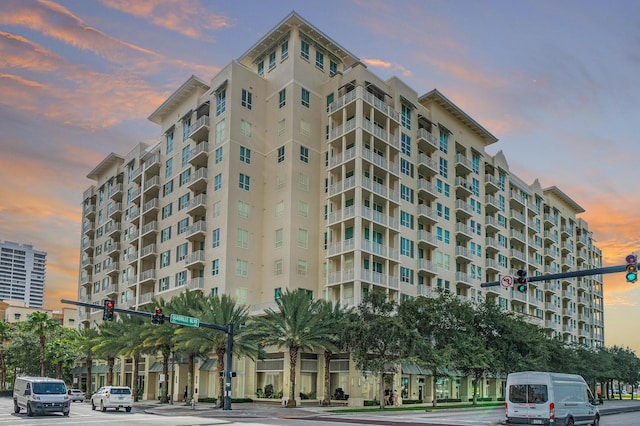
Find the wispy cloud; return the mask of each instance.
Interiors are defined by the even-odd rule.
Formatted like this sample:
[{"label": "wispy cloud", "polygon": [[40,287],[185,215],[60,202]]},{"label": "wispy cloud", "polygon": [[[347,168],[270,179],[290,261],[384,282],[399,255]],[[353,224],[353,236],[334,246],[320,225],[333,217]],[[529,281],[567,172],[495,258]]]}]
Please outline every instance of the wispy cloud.
[{"label": "wispy cloud", "polygon": [[394,64],[390,62],[381,59],[369,58],[363,58],[362,61],[364,63],[368,66],[375,68],[380,68],[388,70],[394,73],[394,74],[398,74],[404,77],[410,77],[412,74],[412,72],[403,66],[399,64]]}]

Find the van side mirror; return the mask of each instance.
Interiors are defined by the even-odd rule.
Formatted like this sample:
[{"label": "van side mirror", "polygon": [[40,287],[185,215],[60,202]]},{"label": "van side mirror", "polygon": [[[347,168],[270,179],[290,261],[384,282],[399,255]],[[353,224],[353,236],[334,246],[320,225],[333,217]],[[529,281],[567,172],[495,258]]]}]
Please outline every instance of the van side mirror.
[{"label": "van side mirror", "polygon": [[29,389],[25,389],[24,394],[26,396],[31,395],[31,390]]},{"label": "van side mirror", "polygon": [[593,398],[591,402],[591,404],[596,406],[599,405],[599,401],[598,398]]}]

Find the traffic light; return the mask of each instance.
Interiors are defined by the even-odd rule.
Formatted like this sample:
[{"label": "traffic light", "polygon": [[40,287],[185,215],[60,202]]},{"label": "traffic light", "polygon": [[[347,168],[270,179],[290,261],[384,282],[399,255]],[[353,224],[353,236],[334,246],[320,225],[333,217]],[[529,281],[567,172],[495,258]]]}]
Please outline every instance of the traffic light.
[{"label": "traffic light", "polygon": [[164,323],[165,319],[165,315],[163,314],[162,309],[162,308],[157,307],[159,308],[156,308],[151,320],[152,324],[157,325],[165,324]]},{"label": "traffic light", "polygon": [[104,303],[103,316],[103,320],[106,321],[112,321],[113,319],[115,303],[113,300],[105,300]]},{"label": "traffic light", "polygon": [[515,281],[516,283],[516,287],[519,292],[525,293],[527,290],[527,271],[521,269],[517,271],[517,276]]},{"label": "traffic light", "polygon": [[629,283],[635,283],[638,278],[638,271],[637,256],[633,254],[626,256],[626,281]]}]

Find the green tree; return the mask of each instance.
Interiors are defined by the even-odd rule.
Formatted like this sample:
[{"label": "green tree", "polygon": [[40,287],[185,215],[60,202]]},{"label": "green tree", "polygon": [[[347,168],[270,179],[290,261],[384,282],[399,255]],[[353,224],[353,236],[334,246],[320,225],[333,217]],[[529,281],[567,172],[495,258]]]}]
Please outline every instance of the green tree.
[{"label": "green tree", "polygon": [[382,292],[374,291],[368,293],[345,326],[348,337],[347,346],[358,369],[363,372],[371,371],[379,377],[380,385],[379,394],[380,408],[384,410],[384,378],[387,371],[393,370],[393,365],[409,357],[407,353],[409,334],[397,315],[398,305],[393,301],[387,300],[387,295]]},{"label": "green tree", "polygon": [[0,390],[7,390],[7,376],[6,353],[6,349],[10,342],[9,338],[10,338],[11,331],[9,323],[4,321],[0,321]]},{"label": "green tree", "polygon": [[39,340],[37,335],[31,332],[30,328],[26,322],[12,324],[10,336],[11,343],[6,349],[6,353],[7,363],[13,371],[14,378],[17,374],[26,375],[37,376],[41,374],[41,364],[39,361]]},{"label": "green tree", "polygon": [[324,348],[324,396],[323,405],[330,405],[331,398],[330,367],[330,363],[334,353],[346,348],[346,342],[347,338],[344,332],[344,326],[347,322],[348,317],[352,314],[351,310],[343,308],[339,302],[332,302],[322,300],[319,315],[322,321],[321,327],[331,332],[328,343]]},{"label": "green tree", "polygon": [[141,391],[139,388],[139,366],[141,358],[144,352],[144,346],[142,337],[144,333],[144,329],[150,326],[148,319],[142,316],[126,314],[120,314],[118,320],[119,325],[122,329],[121,334],[122,345],[120,346],[122,355],[128,358],[132,358],[133,363],[132,391],[137,402],[140,398]]},{"label": "green tree", "polygon": [[58,321],[50,317],[46,312],[36,311],[29,315],[26,322],[30,330],[38,336],[40,352],[39,356],[40,364],[40,375],[45,377],[45,354],[47,338],[48,333],[49,333],[55,329],[61,327]]},{"label": "green tree", "polygon": [[300,351],[322,349],[328,345],[332,336],[331,331],[323,328],[321,317],[318,313],[322,304],[312,301],[306,293],[298,290],[284,292],[276,301],[279,310],[269,308],[265,310],[265,317],[260,317],[255,320],[256,329],[255,333],[262,345],[274,345],[278,348],[286,347],[289,352],[290,367],[289,372],[289,398],[286,406],[296,407],[296,374],[295,370]]},{"label": "green tree", "polygon": [[116,358],[121,353],[124,343],[122,339],[122,329],[120,321],[105,321],[98,325],[98,335],[94,340],[93,351],[96,357],[107,361],[107,368],[108,368],[106,381],[107,385],[113,385],[114,381],[113,380],[114,376],[113,372]]},{"label": "green tree", "polygon": [[85,328],[78,331],[76,337],[76,344],[78,348],[79,358],[85,362],[87,368],[86,379],[86,387],[85,391],[87,397],[90,397],[93,391],[92,382],[92,371],[94,352],[93,348],[95,344],[95,340],[98,336],[98,331],[93,328]]},{"label": "green tree", "polygon": [[56,377],[59,379],[67,379],[69,375],[69,371],[78,357],[78,352],[79,348],[76,345],[76,331],[69,328],[60,327],[55,330],[46,346],[46,360],[56,366]]},{"label": "green tree", "polygon": [[[175,329],[174,324],[166,323],[158,326],[150,326],[143,329],[142,334],[142,338],[145,353],[156,354],[161,353],[163,360],[163,374],[165,378],[169,378],[169,360],[175,341],[174,335]],[[162,308],[164,314],[168,316],[168,304],[162,299],[157,299],[153,298],[150,306]],[[165,380],[161,390],[160,403],[169,403],[168,388],[168,380]]]}]

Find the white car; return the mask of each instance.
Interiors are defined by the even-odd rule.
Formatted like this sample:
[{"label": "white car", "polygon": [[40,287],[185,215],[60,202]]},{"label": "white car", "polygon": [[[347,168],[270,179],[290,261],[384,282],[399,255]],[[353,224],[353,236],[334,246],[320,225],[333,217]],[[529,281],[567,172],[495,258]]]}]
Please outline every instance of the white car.
[{"label": "white car", "polygon": [[114,408],[117,412],[121,408],[125,408],[126,412],[130,412],[133,406],[133,396],[130,388],[126,386],[104,386],[91,396],[91,402],[92,410],[96,410],[98,407],[101,411],[105,412],[107,408]]},{"label": "white car", "polygon": [[82,390],[76,389],[68,389],[67,392],[70,401],[75,402],[75,401],[84,402],[85,398],[85,394]]}]

